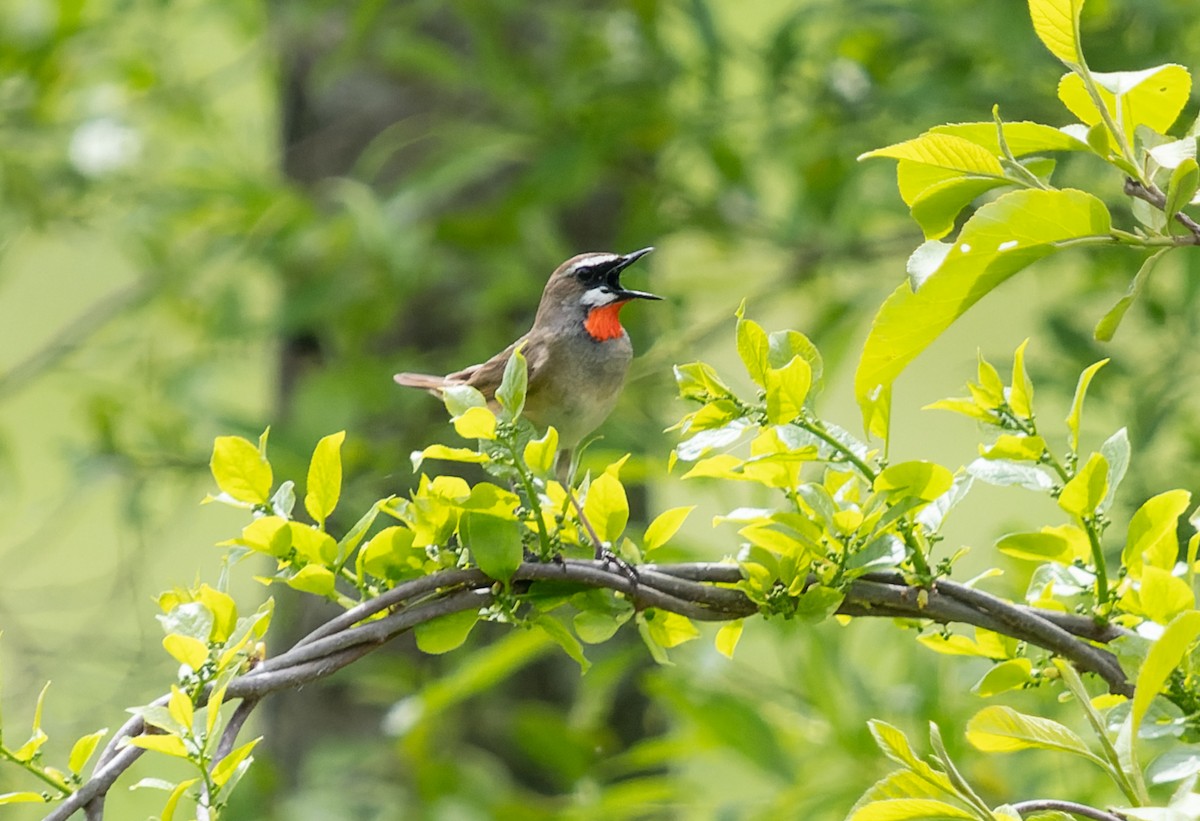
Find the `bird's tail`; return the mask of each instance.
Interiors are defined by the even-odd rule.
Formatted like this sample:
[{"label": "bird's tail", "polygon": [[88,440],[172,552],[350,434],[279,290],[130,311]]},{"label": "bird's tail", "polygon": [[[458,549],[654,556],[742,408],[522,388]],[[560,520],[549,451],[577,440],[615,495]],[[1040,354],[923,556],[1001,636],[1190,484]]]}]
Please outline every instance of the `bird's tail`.
[{"label": "bird's tail", "polygon": [[401,386],[425,390],[440,398],[443,390],[447,383],[446,378],[442,376],[413,373],[399,373],[394,375],[394,381]]}]

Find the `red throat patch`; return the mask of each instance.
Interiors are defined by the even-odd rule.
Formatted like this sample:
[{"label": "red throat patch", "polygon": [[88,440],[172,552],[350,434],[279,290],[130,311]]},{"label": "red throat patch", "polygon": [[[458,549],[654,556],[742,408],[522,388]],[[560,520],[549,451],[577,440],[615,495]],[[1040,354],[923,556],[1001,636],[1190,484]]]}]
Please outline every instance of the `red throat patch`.
[{"label": "red throat patch", "polygon": [[594,340],[601,342],[617,338],[623,334],[624,330],[619,321],[619,312],[627,300],[625,300],[594,308],[590,311],[585,321],[585,328]]}]

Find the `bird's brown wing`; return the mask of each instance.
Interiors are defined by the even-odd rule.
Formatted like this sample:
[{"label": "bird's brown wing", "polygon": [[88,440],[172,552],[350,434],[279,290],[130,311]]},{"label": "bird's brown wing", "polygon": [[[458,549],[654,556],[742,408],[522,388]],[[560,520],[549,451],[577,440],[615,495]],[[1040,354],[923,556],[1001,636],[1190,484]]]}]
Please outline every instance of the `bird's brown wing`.
[{"label": "bird's brown wing", "polygon": [[502,381],[505,368],[514,351],[520,346],[522,354],[526,359],[528,380],[531,385],[535,383],[548,358],[548,352],[545,345],[530,339],[528,333],[502,351],[483,363],[469,367],[446,377],[446,383],[465,383],[477,389],[488,399],[492,399]]}]

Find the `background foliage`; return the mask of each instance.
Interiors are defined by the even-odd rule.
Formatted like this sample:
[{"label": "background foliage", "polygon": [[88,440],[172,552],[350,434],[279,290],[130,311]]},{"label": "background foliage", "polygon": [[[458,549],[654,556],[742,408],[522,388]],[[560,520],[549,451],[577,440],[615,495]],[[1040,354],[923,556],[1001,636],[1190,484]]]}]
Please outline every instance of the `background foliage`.
[{"label": "background foliage", "polygon": [[[1067,121],[1050,92],[1060,73],[1011,2],[763,3],[750,11],[709,3],[188,3],[16,2],[0,10],[0,242],[0,497],[13,515],[0,540],[5,705],[31,705],[43,679],[52,678],[53,737],[92,731],[95,719],[153,695],[166,666],[146,602],[186,572],[216,573],[219,551],[206,547],[236,521],[194,506],[207,487],[209,443],[218,432],[254,436],[272,420],[272,459],[281,475],[301,476],[314,442],[327,431],[347,428],[345,495],[360,503],[412,487],[407,453],[444,431],[438,403],[392,389],[393,370],[451,369],[484,357],[524,330],[547,272],[573,252],[658,246],[644,282],[670,302],[629,313],[638,371],[593,458],[635,453],[622,478],[641,477],[634,512],[682,504],[658,483],[671,443],[670,363],[730,356],[728,317],[744,295],[767,327],[799,327],[819,342],[830,366],[827,415],[854,426],[848,373],[868,315],[902,276],[900,261],[920,237],[899,204],[887,163],[856,165],[855,156],[938,123],[977,119],[994,102],[1009,120]],[[975,700],[964,692],[982,668],[963,671],[888,636],[887,627],[857,623],[799,632],[767,625],[728,663],[695,644],[673,655],[678,667],[656,668],[635,641],[603,647],[588,675],[525,634],[474,636],[475,651],[431,661],[404,648],[266,709],[268,746],[239,797],[246,818],[391,818],[416,805],[431,817],[522,810],[616,818],[654,800],[682,815],[841,817],[875,772],[883,772],[865,721],[884,714],[912,729],[937,719],[954,753]],[[898,384],[894,425],[921,452],[957,464],[972,456],[969,430],[957,441],[936,419],[901,412],[950,394],[969,375],[976,342],[999,362],[1032,333],[1039,394],[1065,411],[1079,369],[1104,355],[1089,331],[1128,278],[1127,261],[1094,254],[1085,266],[1059,258],[993,299],[964,349],[953,332]],[[1166,264],[1116,340],[1120,353],[1096,388],[1139,452],[1124,490],[1130,508],[1161,489],[1165,466],[1175,486],[1196,487],[1197,428],[1194,408],[1196,260]],[[1175,62],[1196,67],[1199,22],[1188,2],[1113,2],[1090,3],[1082,23],[1095,70]],[[1036,765],[997,769],[987,760],[968,762],[973,780],[998,794],[1054,791],[1059,773]],[[958,539],[981,545],[1021,523],[997,520],[985,495],[957,516]],[[722,556],[733,537],[696,516],[685,533],[691,557]],[[276,626],[314,618],[283,600]],[[1064,161],[1063,180],[1089,170]]]}]

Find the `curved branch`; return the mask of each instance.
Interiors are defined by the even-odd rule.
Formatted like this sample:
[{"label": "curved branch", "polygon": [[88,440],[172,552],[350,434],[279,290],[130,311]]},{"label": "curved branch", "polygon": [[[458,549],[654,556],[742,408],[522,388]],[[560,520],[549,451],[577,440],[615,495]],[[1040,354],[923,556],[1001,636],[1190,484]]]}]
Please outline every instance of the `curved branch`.
[{"label": "curved branch", "polygon": [[1040,799],[1015,803],[1010,806],[1023,816],[1039,812],[1057,811],[1096,821],[1126,821],[1121,816],[1086,805],[1068,801],[1049,799]]},{"label": "curved branch", "polygon": [[[229,754],[247,717],[263,696],[329,676],[410,629],[443,615],[491,606],[501,585],[477,569],[454,569],[406,582],[327,621],[288,649],[231,681],[225,697],[243,699],[224,730],[213,763]],[[954,582],[939,580],[932,589],[910,585],[896,572],[869,573],[849,584],[839,614],[861,617],[889,617],[974,625],[1036,645],[1070,660],[1078,668],[1101,676],[1113,692],[1132,693],[1132,688],[1112,654],[1092,644],[1110,642],[1126,631],[1082,616],[1054,613],[1017,605]],[[733,586],[743,578],[736,564],[707,562],[638,566],[635,578],[615,571],[603,561],[567,559],[557,562],[524,562],[518,567],[509,584],[548,581],[612,590],[625,596],[639,609],[654,607],[698,620],[717,621],[743,618],[758,612],[758,605]],[[122,745],[124,739],[147,731],[143,720],[135,715],[118,730],[98,760],[91,779],[46,817],[48,821],[61,821],[87,805],[90,817],[101,818],[104,794],[143,750]],[[152,703],[166,704],[166,695]]]}]

